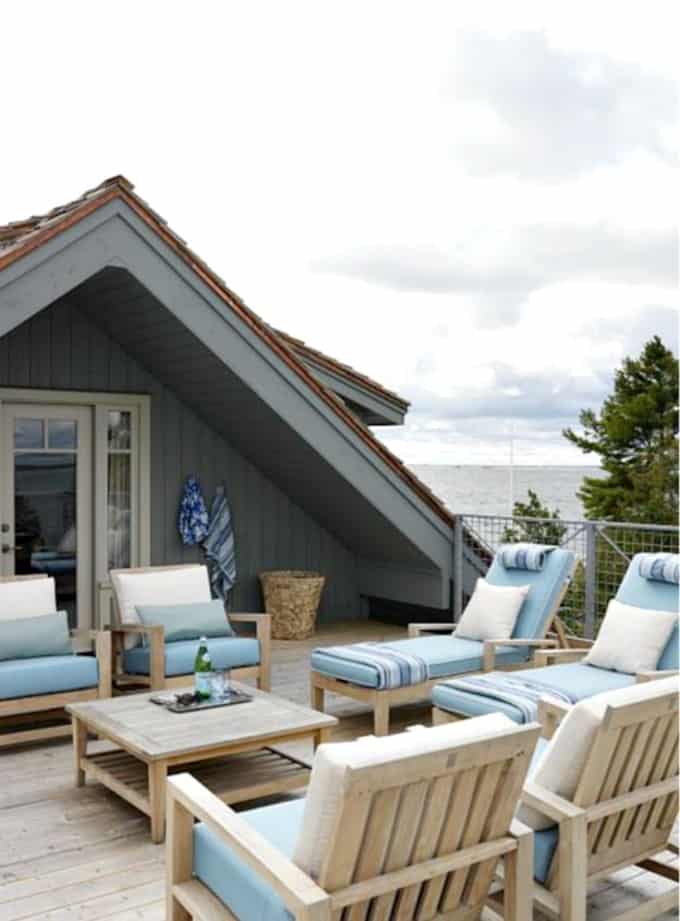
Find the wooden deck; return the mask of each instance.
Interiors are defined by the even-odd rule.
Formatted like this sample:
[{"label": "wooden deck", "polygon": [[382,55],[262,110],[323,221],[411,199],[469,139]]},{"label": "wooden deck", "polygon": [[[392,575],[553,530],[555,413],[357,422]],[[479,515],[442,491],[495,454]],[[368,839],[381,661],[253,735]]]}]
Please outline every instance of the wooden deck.
[{"label": "wooden deck", "polygon": [[[146,818],[98,785],[89,784],[81,790],[73,787],[70,743],[58,741],[12,749],[0,754],[0,920],[30,919],[44,921],[162,921],[164,917],[164,848],[151,843]],[[308,665],[310,649],[317,644],[400,637],[406,632],[377,623],[340,625],[323,631],[313,641],[274,643],[273,691],[300,702],[308,702]],[[640,870],[626,870],[600,882],[590,897],[588,921],[603,921],[612,912],[631,908],[644,899],[663,890],[666,884]],[[362,706],[347,699],[329,697],[329,711],[341,719],[337,737],[349,738],[371,732],[371,718]],[[395,727],[429,721],[429,706],[412,705],[396,712]],[[291,746],[291,753],[311,756],[311,752]],[[679,918],[677,912],[663,914],[663,921]]]}]

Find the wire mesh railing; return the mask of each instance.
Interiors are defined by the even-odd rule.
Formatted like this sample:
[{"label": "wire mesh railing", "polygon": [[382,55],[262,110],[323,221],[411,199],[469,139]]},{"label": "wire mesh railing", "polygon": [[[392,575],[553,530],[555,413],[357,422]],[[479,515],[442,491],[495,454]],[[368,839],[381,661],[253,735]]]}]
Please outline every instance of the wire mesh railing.
[{"label": "wire mesh railing", "polygon": [[571,549],[578,558],[572,582],[561,606],[560,615],[571,633],[588,638],[595,636],[610,600],[615,594],[633,556],[640,552],[678,552],[680,528],[664,525],[466,514],[457,516],[455,532],[454,616],[457,620],[477,576],[486,573],[497,549],[504,543],[524,541],[556,545]]}]

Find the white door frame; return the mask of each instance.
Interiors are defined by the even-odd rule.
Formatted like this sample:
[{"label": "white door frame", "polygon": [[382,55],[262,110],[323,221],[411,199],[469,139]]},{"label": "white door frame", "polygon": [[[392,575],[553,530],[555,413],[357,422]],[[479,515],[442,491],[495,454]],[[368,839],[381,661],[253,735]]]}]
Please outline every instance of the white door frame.
[{"label": "white door frame", "polygon": [[[13,464],[8,476],[6,458],[10,459],[13,442],[13,431],[9,433],[6,417],[13,404],[20,404],[26,413],[30,406],[44,407],[46,411],[57,410],[59,418],[74,418],[73,410],[79,408],[89,413],[91,436],[90,484],[89,491],[92,526],[90,546],[82,551],[89,554],[89,584],[83,588],[82,599],[88,598],[88,604],[79,606],[80,627],[99,627],[98,617],[101,588],[108,585],[106,492],[107,486],[107,460],[106,427],[103,423],[108,409],[128,410],[132,412],[133,433],[137,443],[132,457],[134,526],[131,544],[131,566],[148,566],[150,562],[151,527],[150,512],[150,415],[151,399],[148,394],[124,394],[105,392],[46,390],[0,387],[0,509],[5,512],[11,488],[11,508],[13,517]],[[0,553],[0,571],[14,565],[14,555],[4,564]],[[78,528],[78,559],[81,559],[81,529]],[[1,541],[9,535],[0,534]],[[6,483],[11,476],[12,484]]]}]

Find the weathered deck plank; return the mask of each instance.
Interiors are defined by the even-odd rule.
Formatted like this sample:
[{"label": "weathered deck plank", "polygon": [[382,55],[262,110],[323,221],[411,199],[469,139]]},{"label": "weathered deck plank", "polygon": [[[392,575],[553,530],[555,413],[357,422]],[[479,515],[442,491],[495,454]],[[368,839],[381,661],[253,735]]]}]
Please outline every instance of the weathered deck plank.
[{"label": "weathered deck plank", "polygon": [[[7,750],[0,755],[0,918],[4,921],[157,921],[165,919],[163,849],[150,843],[146,818],[95,783],[77,791],[72,785],[70,744],[62,741]],[[314,640],[274,644],[273,689],[278,694],[303,703],[308,703],[308,660],[313,645],[397,637],[404,632],[384,624],[351,624],[326,627]],[[623,910],[664,889],[666,883],[636,869],[628,869],[599,882],[589,898],[589,921],[604,919],[614,909]],[[353,701],[328,695],[329,710],[341,719],[335,738],[350,738],[372,732],[371,713]],[[409,706],[395,711],[394,731],[406,725],[429,720],[429,705]],[[290,751],[310,757],[307,745],[290,746]],[[677,919],[678,913],[668,912],[661,921]]]}]

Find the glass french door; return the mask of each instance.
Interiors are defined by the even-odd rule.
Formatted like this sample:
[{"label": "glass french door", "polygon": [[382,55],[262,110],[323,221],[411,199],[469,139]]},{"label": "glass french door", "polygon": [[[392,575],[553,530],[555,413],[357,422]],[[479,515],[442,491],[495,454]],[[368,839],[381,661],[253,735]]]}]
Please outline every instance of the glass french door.
[{"label": "glass french door", "polygon": [[92,407],[5,403],[4,408],[2,515],[0,526],[0,570],[4,575],[45,573],[55,579],[58,610],[66,610],[71,627],[89,627],[92,622],[93,598],[93,472]]}]

